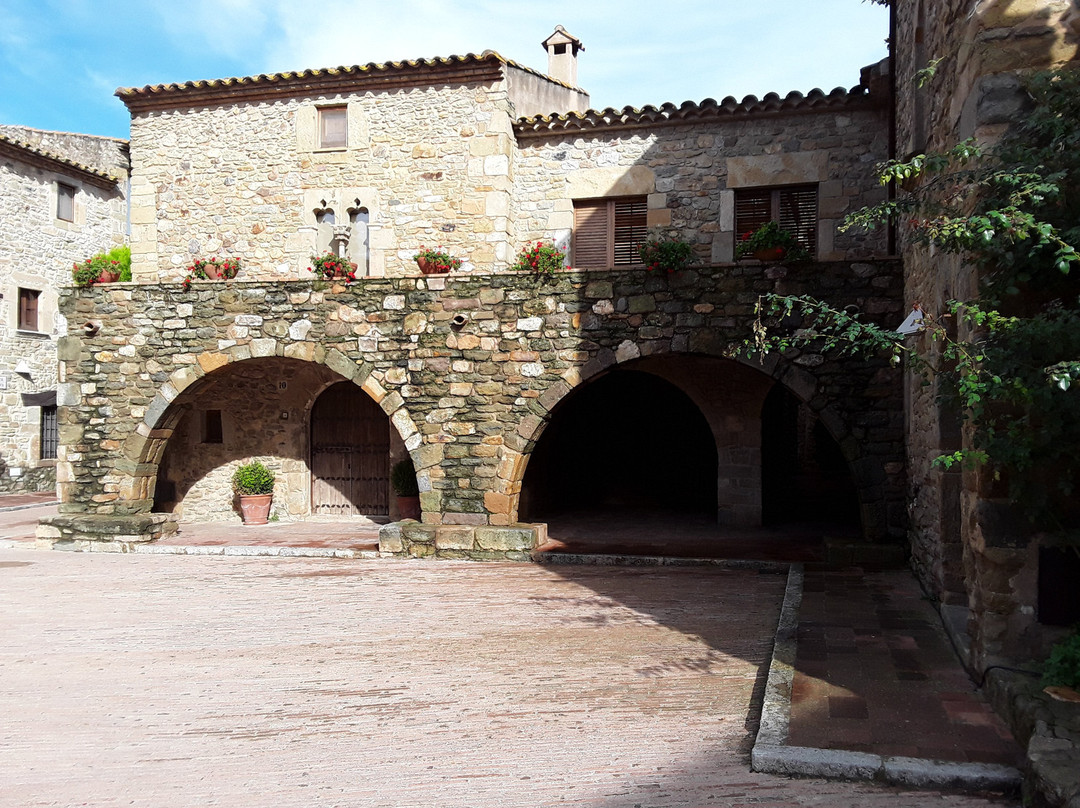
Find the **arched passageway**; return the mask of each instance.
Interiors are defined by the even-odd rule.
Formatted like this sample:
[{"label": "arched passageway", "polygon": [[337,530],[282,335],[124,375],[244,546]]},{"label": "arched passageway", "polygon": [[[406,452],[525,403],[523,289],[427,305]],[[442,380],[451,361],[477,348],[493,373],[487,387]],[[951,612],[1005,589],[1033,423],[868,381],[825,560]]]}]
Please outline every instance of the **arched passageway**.
[{"label": "arched passageway", "polygon": [[717,450],[707,422],[693,402],[673,384],[648,373],[619,369],[587,385],[561,405],[533,452],[523,481],[522,516],[528,521],[575,512],[626,514],[634,511],[667,512],[712,518],[716,509]]}]

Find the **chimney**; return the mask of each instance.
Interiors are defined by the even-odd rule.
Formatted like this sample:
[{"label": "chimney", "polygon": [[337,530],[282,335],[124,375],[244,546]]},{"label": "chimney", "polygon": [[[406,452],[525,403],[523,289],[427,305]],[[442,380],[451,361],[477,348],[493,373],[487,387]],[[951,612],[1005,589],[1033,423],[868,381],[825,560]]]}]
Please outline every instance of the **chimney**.
[{"label": "chimney", "polygon": [[577,55],[579,51],[583,51],[584,47],[581,42],[566,31],[561,25],[557,25],[553,34],[543,41],[542,46],[548,51],[548,75],[553,78],[572,87],[577,87]]}]

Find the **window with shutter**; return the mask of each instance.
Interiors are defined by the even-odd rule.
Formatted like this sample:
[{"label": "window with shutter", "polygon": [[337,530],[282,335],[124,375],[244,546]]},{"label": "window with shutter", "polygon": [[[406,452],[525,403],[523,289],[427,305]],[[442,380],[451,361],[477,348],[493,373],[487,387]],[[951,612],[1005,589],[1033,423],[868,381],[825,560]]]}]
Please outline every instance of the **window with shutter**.
[{"label": "window with shutter", "polygon": [[623,266],[640,263],[638,252],[647,237],[647,199],[643,196],[612,199],[581,200],[574,203],[574,229],[571,262],[574,266],[586,268]]},{"label": "window with shutter", "polygon": [[39,290],[19,288],[18,330],[38,332],[38,302],[40,294]]},{"label": "window with shutter", "polygon": [[741,238],[767,222],[776,221],[781,228],[791,233],[802,247],[812,255],[816,255],[817,218],[817,185],[807,185],[767,189],[736,189],[735,194],[735,226],[737,238]]},{"label": "window with shutter", "polygon": [[57,409],[55,405],[41,407],[40,428],[40,459],[56,459],[58,443]]},{"label": "window with shutter", "polygon": [[319,128],[319,148],[346,148],[348,139],[347,134],[347,107],[339,107],[318,108]]},{"label": "window with shutter", "polygon": [[57,205],[56,218],[65,221],[74,222],[74,202],[76,193],[76,189],[72,186],[62,183],[57,183]]}]

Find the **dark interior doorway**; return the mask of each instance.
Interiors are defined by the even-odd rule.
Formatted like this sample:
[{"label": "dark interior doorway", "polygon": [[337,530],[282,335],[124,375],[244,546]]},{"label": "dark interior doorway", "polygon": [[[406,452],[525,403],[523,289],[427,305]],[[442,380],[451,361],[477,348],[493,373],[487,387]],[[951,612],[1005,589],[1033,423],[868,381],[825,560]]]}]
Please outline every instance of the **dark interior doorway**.
[{"label": "dark interior doorway", "polygon": [[605,512],[623,516],[628,512],[659,511],[693,515],[716,520],[717,454],[710,427],[696,405],[674,385],[652,374],[629,370],[616,370],[578,390],[558,407],[531,456],[523,482],[521,514],[525,521],[547,521],[562,513],[586,511],[594,515]]},{"label": "dark interior doorway", "polygon": [[858,528],[860,521],[858,496],[848,465],[839,446],[814,412],[778,383],[767,395],[762,410],[762,519],[765,526],[826,523]]},{"label": "dark interior doorway", "polygon": [[389,423],[387,417],[375,402],[352,382],[341,382],[331,386],[319,396],[312,409],[311,420],[311,505],[313,514],[383,516],[389,514]]}]

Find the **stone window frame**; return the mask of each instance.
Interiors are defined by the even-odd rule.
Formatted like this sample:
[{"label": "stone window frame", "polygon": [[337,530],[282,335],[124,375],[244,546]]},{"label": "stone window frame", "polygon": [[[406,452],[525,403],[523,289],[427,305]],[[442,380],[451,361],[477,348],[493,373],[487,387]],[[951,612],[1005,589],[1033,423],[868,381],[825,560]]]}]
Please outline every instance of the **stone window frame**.
[{"label": "stone window frame", "polygon": [[[348,106],[344,104],[316,105],[316,151],[347,151],[349,147],[349,123]],[[340,114],[343,131],[343,139],[339,142],[326,143],[326,125],[331,112],[335,117]]]}]

